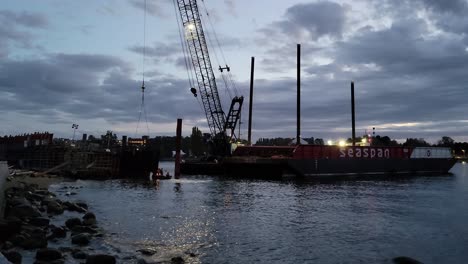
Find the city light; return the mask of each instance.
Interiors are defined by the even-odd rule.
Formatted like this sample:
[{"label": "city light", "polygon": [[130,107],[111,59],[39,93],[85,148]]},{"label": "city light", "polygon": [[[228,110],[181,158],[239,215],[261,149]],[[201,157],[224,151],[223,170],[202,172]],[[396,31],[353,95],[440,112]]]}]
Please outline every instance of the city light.
[{"label": "city light", "polygon": [[339,142],[339,146],[343,147],[344,145],[345,147],[346,143],[344,140],[340,140]]},{"label": "city light", "polygon": [[327,145],[333,145],[333,142],[330,140],[328,140],[327,143]]}]

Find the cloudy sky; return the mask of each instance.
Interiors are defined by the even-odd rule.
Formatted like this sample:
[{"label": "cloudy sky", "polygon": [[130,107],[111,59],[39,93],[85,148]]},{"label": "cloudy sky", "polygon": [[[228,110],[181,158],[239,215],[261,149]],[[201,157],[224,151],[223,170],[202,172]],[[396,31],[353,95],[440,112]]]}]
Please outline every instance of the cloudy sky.
[{"label": "cloudy sky", "polygon": [[[446,134],[458,141],[468,141],[468,15],[468,2],[464,0],[372,0],[336,1],[206,0],[199,3],[211,44],[221,43],[221,50],[215,44],[210,46],[213,67],[217,69],[225,57],[240,93],[246,97],[241,132],[243,137],[247,137],[248,96],[251,55],[256,59],[253,125],[253,137],[295,137],[296,43],[302,44],[302,136],[334,139],[351,137],[350,82],[355,81],[357,136],[375,127],[376,133],[398,139],[421,136],[432,143]],[[97,136],[110,129],[121,135],[140,136],[148,131],[150,135],[174,135],[176,118],[184,118],[184,134],[188,135],[193,125],[208,133],[206,118],[198,101],[190,94],[173,0],[147,0],[146,33],[146,58],[143,64],[144,30],[144,0],[108,0],[86,1],[62,0],[3,0],[0,9],[0,135],[39,131],[54,132],[57,137],[73,137],[72,123],[79,124],[78,134],[85,133]],[[138,122],[141,100],[142,71],[145,72],[146,93],[145,98],[148,123]],[[227,112],[230,92],[226,90],[217,71],[219,95]]]}]

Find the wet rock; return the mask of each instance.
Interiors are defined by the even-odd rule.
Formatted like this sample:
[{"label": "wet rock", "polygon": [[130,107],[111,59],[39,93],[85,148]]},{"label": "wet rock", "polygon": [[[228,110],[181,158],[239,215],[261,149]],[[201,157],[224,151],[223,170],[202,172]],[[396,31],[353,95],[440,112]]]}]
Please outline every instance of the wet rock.
[{"label": "wet rock", "polygon": [[87,209],[86,209],[75,203],[72,203],[67,201],[63,203],[64,207],[69,211],[73,211],[83,213],[87,212]]},{"label": "wet rock", "polygon": [[28,218],[37,217],[41,216],[41,213],[35,208],[30,205],[26,204],[20,204],[18,205],[13,207],[8,210],[8,216],[12,216],[17,217],[21,219]]},{"label": "wet rock", "polygon": [[11,218],[7,219],[0,219],[0,242],[6,241],[9,238],[20,230],[21,226],[21,222],[22,221],[17,218]]},{"label": "wet rock", "polygon": [[21,264],[22,260],[22,256],[19,252],[13,251],[2,251],[2,253],[8,261],[14,264]]},{"label": "wet rock", "polygon": [[57,260],[49,261],[45,261],[37,260],[33,263],[36,264],[63,264],[65,263],[64,259],[58,259]]},{"label": "wet rock", "polygon": [[64,210],[60,203],[56,201],[52,201],[47,204],[47,213],[52,214],[62,214]]},{"label": "wet rock", "polygon": [[34,249],[47,247],[48,242],[46,237],[45,234],[35,233],[37,234],[32,234],[28,237],[26,237],[26,240],[21,243],[20,246],[25,249]]},{"label": "wet rock", "polygon": [[69,247],[59,247],[59,250],[64,253],[71,252],[73,252],[73,249]]},{"label": "wet rock", "polygon": [[97,254],[99,255],[91,255],[87,256],[86,260],[86,264],[115,264],[116,262],[116,260],[114,256],[107,255],[101,254]]},{"label": "wet rock", "polygon": [[393,262],[396,264],[423,264],[423,263],[419,261],[409,257],[404,256],[400,256],[393,259]]},{"label": "wet rock", "polygon": [[13,248],[14,246],[12,242],[8,241],[6,241],[3,245],[2,249],[4,250],[8,250]]},{"label": "wet rock", "polygon": [[171,258],[171,263],[176,264],[181,264],[185,263],[185,261],[182,257],[179,256]]},{"label": "wet rock", "polygon": [[26,193],[25,197],[30,201],[42,201],[44,198],[44,196],[36,193],[27,192],[29,193]]},{"label": "wet rock", "polygon": [[82,223],[80,219],[78,218],[72,218],[68,219],[65,223],[65,225],[70,229],[71,229],[75,226],[80,226]]},{"label": "wet rock", "polygon": [[51,229],[51,234],[48,238],[50,241],[50,239],[59,238],[65,238],[67,233],[65,228],[61,227],[57,227],[53,226]]},{"label": "wet rock", "polygon": [[46,206],[50,203],[53,202],[58,202],[56,203],[60,202],[55,197],[51,195],[47,195],[47,197],[46,195],[42,201],[41,200],[41,205]]},{"label": "wet rock", "polygon": [[80,201],[76,201],[78,202],[75,202],[75,204],[87,210],[88,209],[88,205],[84,202]]},{"label": "wet rock", "polygon": [[75,244],[81,245],[85,245],[89,244],[91,237],[91,235],[87,233],[82,233],[80,234],[79,234],[72,236],[72,243]]},{"label": "wet rock", "polygon": [[45,261],[51,261],[61,259],[63,256],[61,252],[59,250],[51,248],[42,248],[44,249],[39,249],[36,253],[36,260]]},{"label": "wet rock", "polygon": [[97,234],[98,232],[97,230],[89,226],[76,225],[78,226],[74,226],[71,230],[72,234],[72,236],[82,233]]},{"label": "wet rock", "polygon": [[42,217],[36,217],[29,219],[29,224],[36,226],[48,226],[50,221],[48,218]]},{"label": "wet rock", "polygon": [[86,213],[83,217],[83,225],[95,225],[96,223],[96,217],[93,212],[90,212]]},{"label": "wet rock", "polygon": [[153,254],[157,253],[157,251],[153,249],[148,248],[146,249],[140,249],[136,251],[139,252],[143,254],[143,255],[150,256],[155,255]]},{"label": "wet rock", "polygon": [[77,251],[76,251],[72,253],[72,257],[76,259],[86,259],[88,255],[84,252],[80,250],[79,250]]}]

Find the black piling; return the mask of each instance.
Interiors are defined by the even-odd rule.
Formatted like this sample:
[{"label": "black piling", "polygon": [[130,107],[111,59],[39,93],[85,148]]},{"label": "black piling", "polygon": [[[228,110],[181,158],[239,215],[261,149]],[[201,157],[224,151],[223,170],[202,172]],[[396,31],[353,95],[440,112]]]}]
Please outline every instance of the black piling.
[{"label": "black piling", "polygon": [[351,82],[351,103],[352,121],[352,146],[355,146],[355,109],[354,92],[354,82]]},{"label": "black piling", "polygon": [[250,147],[252,145],[251,138],[252,119],[253,98],[253,94],[254,76],[254,68],[255,58],[253,57],[251,57],[251,66],[250,85],[250,90],[249,109],[248,130],[248,143]]},{"label": "black piling", "polygon": [[296,144],[299,145],[300,143],[300,108],[301,110],[300,103],[300,72],[301,70],[300,65],[301,49],[301,45],[299,44],[297,44],[297,129]]},{"label": "black piling", "polygon": [[180,168],[181,154],[180,156],[181,148],[181,144],[182,124],[182,119],[178,118],[180,119],[177,119],[176,138],[176,145],[175,164],[174,176],[177,180],[180,176]]}]

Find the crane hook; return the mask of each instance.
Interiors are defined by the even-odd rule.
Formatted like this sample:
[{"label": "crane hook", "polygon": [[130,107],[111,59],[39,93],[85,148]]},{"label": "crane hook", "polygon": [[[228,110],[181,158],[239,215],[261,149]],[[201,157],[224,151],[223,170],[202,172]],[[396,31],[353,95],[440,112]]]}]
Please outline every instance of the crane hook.
[{"label": "crane hook", "polygon": [[192,87],[190,90],[194,96],[195,97],[197,97],[197,90],[196,89]]}]

